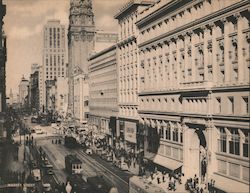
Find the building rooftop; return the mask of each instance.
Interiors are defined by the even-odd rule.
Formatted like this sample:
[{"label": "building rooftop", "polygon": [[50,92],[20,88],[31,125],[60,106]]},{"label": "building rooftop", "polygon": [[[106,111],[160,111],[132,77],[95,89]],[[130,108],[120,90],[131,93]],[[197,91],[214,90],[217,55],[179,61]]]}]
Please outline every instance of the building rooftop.
[{"label": "building rooftop", "polygon": [[145,6],[150,5],[155,3],[155,1],[153,0],[131,0],[129,1],[125,4],[125,5],[120,8],[118,12],[114,17],[115,19],[119,19],[123,17],[128,12],[135,7],[141,5]]}]

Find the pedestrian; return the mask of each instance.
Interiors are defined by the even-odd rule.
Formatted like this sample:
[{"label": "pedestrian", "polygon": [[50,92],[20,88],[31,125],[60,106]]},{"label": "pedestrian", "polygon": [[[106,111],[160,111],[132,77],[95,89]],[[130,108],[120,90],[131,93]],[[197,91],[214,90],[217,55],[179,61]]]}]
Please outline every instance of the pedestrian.
[{"label": "pedestrian", "polygon": [[162,174],[162,181],[165,182],[165,171],[163,171]]},{"label": "pedestrian", "polygon": [[160,178],[161,177],[157,176],[157,183],[160,184]]}]

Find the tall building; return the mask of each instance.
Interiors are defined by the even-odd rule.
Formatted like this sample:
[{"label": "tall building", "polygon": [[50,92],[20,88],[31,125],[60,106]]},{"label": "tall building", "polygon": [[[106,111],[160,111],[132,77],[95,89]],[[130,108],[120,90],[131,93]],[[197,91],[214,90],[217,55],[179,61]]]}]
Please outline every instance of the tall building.
[{"label": "tall building", "polygon": [[95,41],[94,53],[97,53],[107,48],[108,48],[117,43],[118,39],[118,35],[117,32],[106,31],[102,30],[96,30],[95,33],[95,37],[94,41]]},{"label": "tall building", "polygon": [[114,145],[113,140],[115,136],[116,124],[116,119],[118,115],[118,99],[117,72],[117,61],[116,44],[106,49],[93,55],[89,59],[89,65],[90,63],[89,72],[89,115],[89,119],[88,123],[91,128],[98,133],[106,137],[106,141],[110,146]]},{"label": "tall building", "polygon": [[76,66],[74,70],[74,119],[77,121],[81,124],[86,124],[87,122],[88,115],[89,111],[88,100],[89,102],[89,80],[88,75],[83,72],[80,68],[81,67]]},{"label": "tall building", "polygon": [[20,101],[18,101],[21,108],[25,107],[25,106],[27,103],[28,96],[29,90],[29,81],[23,76],[18,86],[19,90],[19,98],[18,100]]},{"label": "tall building", "polygon": [[55,94],[55,109],[58,114],[64,117],[66,116],[68,104],[68,77],[64,78],[61,77],[56,79],[55,86],[56,93]]},{"label": "tall building", "polygon": [[137,135],[136,135],[138,128],[139,117],[137,112],[139,103],[138,99],[138,95],[139,81],[138,76],[139,70],[137,38],[138,32],[135,22],[137,21],[138,13],[144,9],[148,6],[152,4],[152,1],[146,1],[131,0],[127,4],[123,6],[115,16],[115,19],[117,19],[119,24],[119,30],[118,34],[119,38],[117,43],[118,47],[117,55],[118,59],[118,63],[117,67],[118,71],[118,82],[119,94],[118,99],[119,109],[119,113],[118,117],[119,121],[119,129],[121,137],[124,141],[124,148],[128,151],[134,152],[138,150],[137,143]]},{"label": "tall building", "polygon": [[71,114],[74,114],[74,77],[74,72],[75,66],[79,66],[86,75],[88,72],[88,63],[87,59],[89,55],[93,50],[94,46],[94,40],[95,30],[94,15],[92,9],[92,0],[81,0],[83,1],[75,0],[70,0],[70,5],[69,28],[68,32],[69,66],[69,105],[68,109]]},{"label": "tall building", "polygon": [[[249,158],[250,154],[249,147],[250,136],[249,123],[249,72],[250,68],[249,63],[250,34],[249,23],[249,0],[232,0],[228,1],[216,0],[186,1],[161,0],[140,13],[136,24],[139,30],[138,42],[140,55],[139,70],[140,80],[139,99],[140,104],[138,111],[145,129],[145,156],[152,160],[155,164],[173,170],[180,168],[187,179],[196,175],[200,178],[202,184],[212,179],[215,180],[215,187],[226,192],[249,192]],[[151,154],[155,156],[147,156]]]},{"label": "tall building", "polygon": [[30,110],[37,112],[39,111],[39,80],[39,65],[37,64],[32,64],[31,68],[30,81],[29,81],[30,83],[29,87],[30,91],[30,95],[29,99],[30,101],[29,106],[30,104]]},{"label": "tall building", "polygon": [[46,103],[46,94],[45,89],[46,91],[45,81],[49,80],[53,80],[58,77],[66,77],[67,68],[66,64],[67,59],[66,52],[66,45],[65,26],[61,24],[59,20],[49,20],[45,26],[44,25],[43,44],[43,65],[41,74],[42,76],[42,88],[40,91],[41,102],[41,106],[44,106]]},{"label": "tall building", "polygon": [[44,103],[44,99],[43,98],[44,96],[43,92],[44,94],[43,88],[44,90],[43,74],[43,67],[42,65],[38,67],[38,75],[39,81],[38,79],[39,93],[39,110],[40,112],[44,112],[45,107]]},{"label": "tall building", "polygon": [[6,128],[5,127],[4,123],[6,122],[4,113],[6,110],[6,88],[5,83],[6,85],[5,74],[5,66],[7,58],[6,44],[6,38],[3,32],[3,17],[5,16],[6,12],[6,4],[5,6],[2,2],[2,0],[0,0],[0,165],[2,165],[3,152],[4,148],[3,146],[5,142],[4,142],[7,136]]},{"label": "tall building", "polygon": [[7,54],[6,41],[6,37],[3,30],[3,23],[4,25],[3,18],[6,13],[6,4],[5,6],[2,2],[2,0],[0,0],[0,112],[5,111],[6,109],[6,66]]}]

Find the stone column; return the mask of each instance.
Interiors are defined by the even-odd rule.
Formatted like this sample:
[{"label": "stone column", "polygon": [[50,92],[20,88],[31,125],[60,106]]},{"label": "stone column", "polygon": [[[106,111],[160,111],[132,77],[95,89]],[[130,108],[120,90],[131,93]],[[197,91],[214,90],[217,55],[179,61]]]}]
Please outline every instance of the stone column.
[{"label": "stone column", "polygon": [[210,34],[210,30],[207,28],[205,26],[203,31],[204,33],[204,45],[203,49],[204,63],[204,80],[207,81],[208,81],[209,77],[208,79],[208,73],[209,57],[209,53],[208,53],[209,51],[207,47],[208,47],[208,41]]},{"label": "stone column", "polygon": [[181,58],[180,50],[181,46],[181,42],[182,40],[176,37],[176,42],[177,40],[176,46],[177,44],[177,50],[176,55],[177,59],[176,64],[177,62],[176,67],[176,75],[177,79],[175,83],[178,88],[180,83],[181,77],[180,79],[181,74],[180,61],[181,61],[180,56]]},{"label": "stone column", "polygon": [[219,137],[217,133],[217,128],[213,125],[211,121],[208,121],[208,124],[206,130],[207,150],[207,174],[206,179],[210,179],[214,172],[217,172],[216,167],[217,169],[217,161],[216,157],[217,147],[218,143],[217,142],[218,137]]},{"label": "stone column", "polygon": [[216,39],[217,35],[216,36],[217,32],[217,28],[215,24],[211,24],[210,26],[212,31],[212,68],[213,78],[213,82],[216,83],[218,82],[218,76],[219,72],[217,71],[219,71],[217,59],[218,48]]},{"label": "stone column", "polygon": [[191,62],[191,68],[192,76],[191,80],[193,81],[197,80],[197,69],[196,69],[197,67],[195,63],[196,56],[196,52],[195,47],[196,39],[197,33],[196,35],[193,31],[191,34],[191,59],[192,57]]},{"label": "stone column", "polygon": [[[245,78],[245,70],[248,70],[246,66],[246,62],[243,56],[243,46],[245,39],[245,37],[243,35],[244,20],[244,19],[240,14],[236,14],[237,24],[237,39],[238,63],[238,81],[239,83],[243,83],[247,81]],[[246,78],[249,80],[249,77]]]},{"label": "stone column", "polygon": [[225,82],[228,83],[232,80],[232,72],[231,74],[232,68],[231,63],[229,57],[229,53],[231,44],[229,36],[230,24],[230,22],[225,19],[221,21],[224,23],[224,63],[225,73],[224,71],[225,75]]},{"label": "stone column", "polygon": [[185,80],[184,78],[183,82],[187,82],[188,80],[188,70],[187,70],[189,67],[189,58],[188,49],[190,44],[188,43],[190,43],[189,40],[190,37],[186,34],[185,33],[184,40],[184,64],[185,76]]},{"label": "stone column", "polygon": [[173,65],[174,61],[173,54],[174,48],[174,44],[171,40],[169,43],[170,43],[169,54],[169,74],[170,78],[169,87],[172,88],[174,84],[174,76]]}]

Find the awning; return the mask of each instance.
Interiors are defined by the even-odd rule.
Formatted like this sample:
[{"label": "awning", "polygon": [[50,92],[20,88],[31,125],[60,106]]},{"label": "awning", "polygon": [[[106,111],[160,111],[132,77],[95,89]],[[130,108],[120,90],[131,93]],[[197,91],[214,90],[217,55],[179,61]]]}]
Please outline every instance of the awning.
[{"label": "awning", "polygon": [[154,153],[145,152],[144,154],[144,158],[148,159],[149,160],[153,161],[155,156],[157,155]]},{"label": "awning", "polygon": [[[219,190],[221,190],[217,192],[239,192],[239,190],[241,190],[240,192],[249,192],[249,186],[248,184],[236,181],[227,177],[221,176],[223,175],[217,174],[216,173],[211,176],[211,179],[215,180],[215,189]],[[210,180],[209,181],[210,183]]]},{"label": "awning", "polygon": [[157,154],[154,159],[153,162],[157,164],[165,167],[172,170],[175,170],[181,167],[183,164],[180,162],[167,157],[162,156]]}]

